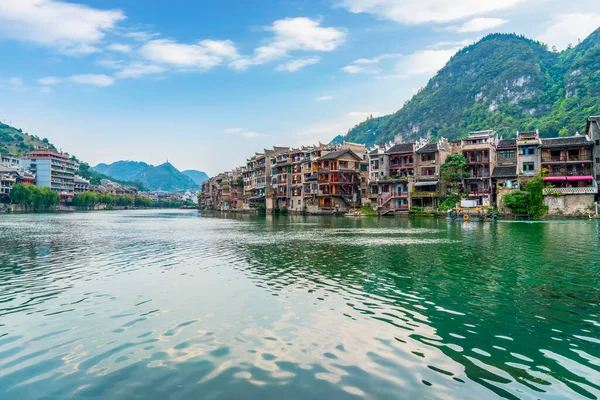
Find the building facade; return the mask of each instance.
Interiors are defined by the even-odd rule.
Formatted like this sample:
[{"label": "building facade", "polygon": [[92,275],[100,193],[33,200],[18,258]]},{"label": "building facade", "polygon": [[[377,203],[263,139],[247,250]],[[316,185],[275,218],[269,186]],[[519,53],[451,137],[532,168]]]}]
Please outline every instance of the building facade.
[{"label": "building facade", "polygon": [[20,160],[22,166],[27,169],[32,173],[36,175],[36,185],[40,187],[48,187],[61,196],[61,201],[66,202],[70,202],[74,193],[74,188],[75,174],[77,167],[76,163],[70,159],[68,155],[56,152],[46,149],[39,149],[29,153]]}]

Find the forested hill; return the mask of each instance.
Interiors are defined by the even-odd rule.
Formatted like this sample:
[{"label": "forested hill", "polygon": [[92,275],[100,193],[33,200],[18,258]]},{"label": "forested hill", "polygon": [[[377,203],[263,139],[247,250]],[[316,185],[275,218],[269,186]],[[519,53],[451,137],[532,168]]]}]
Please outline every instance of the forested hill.
[{"label": "forested hill", "polygon": [[93,168],[95,171],[117,179],[132,181],[139,180],[144,186],[150,190],[162,190],[172,192],[184,191],[190,189],[199,189],[199,185],[194,182],[191,178],[178,170],[171,164],[167,162],[157,166],[154,166],[143,162],[129,161],[120,161],[110,164],[99,164]]},{"label": "forested hill", "polygon": [[368,144],[383,143],[393,140],[398,133],[406,139],[446,137],[450,139],[463,137],[470,131],[493,129],[500,131],[504,137],[513,136],[517,130],[539,129],[541,136],[548,137],[584,132],[587,116],[600,114],[600,28],[579,44],[562,52],[551,51],[543,44],[515,34],[490,34],[478,42],[457,52],[443,68],[395,114],[367,120],[349,131],[343,140]]},{"label": "forested hill", "polygon": [[19,129],[0,122],[0,154],[9,154],[16,157],[22,156],[31,151],[41,147],[47,148],[56,151],[55,146],[50,143],[46,138],[41,139],[35,135],[31,135]]}]

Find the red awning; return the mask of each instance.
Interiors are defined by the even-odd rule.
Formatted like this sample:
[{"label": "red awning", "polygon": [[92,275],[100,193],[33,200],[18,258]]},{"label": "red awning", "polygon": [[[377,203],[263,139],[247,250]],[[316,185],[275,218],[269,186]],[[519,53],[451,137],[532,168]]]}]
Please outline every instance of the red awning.
[{"label": "red awning", "polygon": [[590,176],[570,176],[566,178],[569,181],[592,181],[594,177]]},{"label": "red awning", "polygon": [[545,176],[544,181],[565,181],[566,179],[566,177],[562,176],[555,176],[551,177],[546,177]]}]

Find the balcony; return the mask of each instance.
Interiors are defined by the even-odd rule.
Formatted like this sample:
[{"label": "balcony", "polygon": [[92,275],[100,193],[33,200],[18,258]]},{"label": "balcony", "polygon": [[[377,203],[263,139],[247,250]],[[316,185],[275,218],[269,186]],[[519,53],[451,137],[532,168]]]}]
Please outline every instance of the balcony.
[{"label": "balcony", "polygon": [[543,188],[543,195],[565,195],[588,194],[598,194],[598,187],[573,187],[569,188],[569,187],[564,188]]},{"label": "balcony", "polygon": [[417,192],[413,192],[412,195],[413,198],[425,198],[438,197],[440,196],[438,192],[428,192],[422,191],[424,192],[419,191]]},{"label": "balcony", "polygon": [[467,163],[470,164],[488,164],[490,163],[490,159],[486,157],[482,158],[467,158]]},{"label": "balcony", "polygon": [[567,155],[553,156],[543,153],[542,156],[542,163],[553,163],[576,162],[592,162],[591,154],[587,154],[583,156],[575,156],[571,155],[571,156]]},{"label": "balcony", "polygon": [[471,191],[468,196],[470,197],[474,197],[489,196],[491,193],[491,189],[489,188],[485,189],[479,189],[476,191]]}]

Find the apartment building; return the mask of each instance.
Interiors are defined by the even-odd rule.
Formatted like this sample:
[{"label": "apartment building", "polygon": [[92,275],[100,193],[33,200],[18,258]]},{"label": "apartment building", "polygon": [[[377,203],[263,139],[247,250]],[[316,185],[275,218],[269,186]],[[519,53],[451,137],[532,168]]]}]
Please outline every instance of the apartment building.
[{"label": "apartment building", "polygon": [[320,212],[341,211],[346,211],[358,207],[360,203],[360,168],[363,158],[359,156],[351,150],[347,149],[343,149],[330,152],[322,156],[315,161],[317,172],[318,183],[317,204]]},{"label": "apartment building", "polygon": [[75,174],[77,167],[76,163],[70,159],[68,155],[56,152],[46,149],[39,149],[29,153],[20,160],[21,165],[32,173],[36,175],[36,185],[42,187],[48,187],[55,192],[59,193],[63,202],[69,202],[74,194],[74,186]]},{"label": "apartment building", "polygon": [[79,176],[75,175],[74,178],[74,194],[78,194],[83,193],[87,191],[89,191],[90,181],[83,178]]},{"label": "apartment building", "polygon": [[540,151],[541,141],[538,130],[529,131],[517,132],[516,138],[517,154],[517,173],[521,183],[525,183],[537,174],[539,173],[541,167],[540,160]]},{"label": "apartment building", "polygon": [[433,209],[439,207],[439,197],[445,194],[445,188],[441,183],[441,166],[446,160],[447,156],[451,154],[451,149],[450,144],[447,139],[443,138],[434,143],[430,143],[425,140],[421,140],[415,144],[415,180],[411,194],[411,201],[413,206],[417,206],[426,209]]},{"label": "apartment building", "polygon": [[490,206],[492,202],[492,185],[491,181],[492,173],[496,165],[496,149],[497,141],[496,132],[492,130],[471,132],[466,139],[462,139],[462,153],[467,161],[467,170],[469,174],[469,178],[463,180],[462,187],[467,196],[471,200],[475,200],[479,205]]}]

